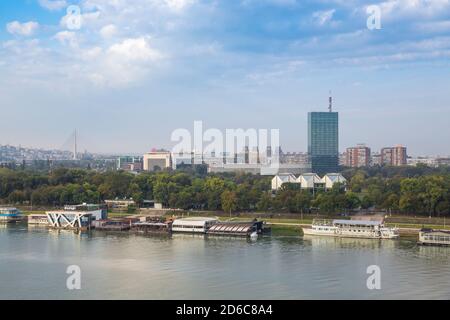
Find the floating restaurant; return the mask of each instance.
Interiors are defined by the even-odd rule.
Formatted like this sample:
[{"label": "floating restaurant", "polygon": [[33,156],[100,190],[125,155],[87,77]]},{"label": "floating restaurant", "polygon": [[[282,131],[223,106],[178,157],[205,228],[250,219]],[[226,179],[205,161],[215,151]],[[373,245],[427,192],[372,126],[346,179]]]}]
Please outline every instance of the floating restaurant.
[{"label": "floating restaurant", "polygon": [[23,217],[22,213],[16,208],[12,207],[0,207],[0,223],[13,223],[22,221]]},{"label": "floating restaurant", "polygon": [[446,246],[450,245],[450,231],[448,230],[436,230],[424,228],[422,228],[419,232],[419,239],[418,244],[425,245],[441,245]]},{"label": "floating restaurant", "polygon": [[173,222],[172,227],[172,231],[175,232],[200,233],[206,233],[212,226],[218,222],[218,218],[202,217],[190,217],[186,218],[177,219]]},{"label": "floating restaurant", "polygon": [[264,229],[263,230],[264,223],[261,221],[250,221],[248,222],[219,222],[213,225],[207,230],[207,234],[210,235],[238,236],[249,237],[253,234],[253,235],[262,234]]},{"label": "floating restaurant", "polygon": [[138,233],[149,234],[170,234],[172,231],[172,223],[171,221],[165,222],[150,221],[146,222],[138,222],[133,224],[131,228],[131,230]]},{"label": "floating restaurant", "polygon": [[49,222],[46,214],[32,214],[27,217],[28,224],[31,225],[37,225],[48,226],[49,224]]},{"label": "floating restaurant", "polygon": [[47,217],[50,227],[54,228],[63,229],[76,229],[87,230],[91,229],[93,221],[103,220],[107,218],[107,211],[105,207],[100,205],[91,205],[86,203],[79,205],[69,205],[64,207],[64,210],[48,211],[46,213]]},{"label": "floating restaurant", "polygon": [[93,221],[91,226],[97,230],[108,231],[126,231],[131,229],[132,221],[133,220],[127,219],[115,219],[111,220],[107,219],[109,220],[101,220]]}]

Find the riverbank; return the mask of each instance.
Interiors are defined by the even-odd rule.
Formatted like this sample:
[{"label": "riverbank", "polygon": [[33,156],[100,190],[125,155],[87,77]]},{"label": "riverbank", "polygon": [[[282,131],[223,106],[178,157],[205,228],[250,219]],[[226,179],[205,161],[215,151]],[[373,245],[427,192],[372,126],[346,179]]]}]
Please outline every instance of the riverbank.
[{"label": "riverbank", "polygon": [[[220,221],[246,221],[256,219],[265,221],[272,229],[272,234],[277,235],[303,235],[302,227],[310,227],[314,218],[332,219],[348,219],[348,217],[339,216],[335,216],[300,214],[274,213],[237,213],[229,214],[222,212],[198,211],[179,211],[175,212],[169,211],[165,217],[171,217],[174,215],[186,217],[193,216],[218,217]],[[445,218],[435,217],[417,217],[405,215],[394,215],[386,218],[385,221],[386,226],[399,228],[402,235],[417,235],[421,228],[425,228],[450,230],[450,228]],[[124,218],[139,214],[138,212],[134,213],[116,212],[109,212],[109,218]],[[27,210],[22,212],[26,215],[35,214],[45,214],[45,211],[39,210]]]}]

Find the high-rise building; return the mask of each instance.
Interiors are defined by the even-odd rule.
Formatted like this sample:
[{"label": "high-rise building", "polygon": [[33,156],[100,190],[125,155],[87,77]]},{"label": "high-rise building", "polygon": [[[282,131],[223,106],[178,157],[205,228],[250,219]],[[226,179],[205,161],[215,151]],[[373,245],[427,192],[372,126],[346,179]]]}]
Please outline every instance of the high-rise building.
[{"label": "high-rise building", "polygon": [[398,145],[393,147],[389,147],[381,149],[381,164],[383,165],[398,166],[406,165],[407,163],[407,148],[401,145]]},{"label": "high-rise building", "polygon": [[330,107],[330,112],[312,112],[308,113],[308,152],[310,157],[313,173],[321,173],[336,172],[338,171],[339,159],[338,144],[339,140],[338,127],[338,112],[332,112]]},{"label": "high-rise building", "polygon": [[392,152],[393,154],[393,148],[389,147],[384,147],[386,148],[382,148],[380,153],[381,155],[381,165],[392,165],[393,163],[393,157]]},{"label": "high-rise building", "polygon": [[370,165],[373,166],[381,166],[382,164],[381,154],[379,153],[373,153],[371,156],[371,160]]},{"label": "high-rise building", "polygon": [[355,147],[353,147],[347,148],[346,153],[346,158],[345,165],[349,167],[366,167],[370,165],[371,152],[370,148],[363,144],[359,144]]}]

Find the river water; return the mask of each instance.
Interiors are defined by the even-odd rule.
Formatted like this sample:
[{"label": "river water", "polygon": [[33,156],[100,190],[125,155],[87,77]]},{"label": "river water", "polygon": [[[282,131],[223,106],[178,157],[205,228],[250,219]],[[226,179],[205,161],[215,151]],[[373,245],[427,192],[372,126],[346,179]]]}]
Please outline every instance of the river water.
[{"label": "river water", "polygon": [[[55,231],[23,225],[0,225],[0,299],[398,299],[450,299],[450,247],[418,247],[414,238],[395,240],[340,239],[321,237],[310,238],[273,236],[262,237],[256,241],[234,238],[208,237],[176,234],[170,237],[146,236],[123,233],[92,232],[88,234],[79,234],[69,231]],[[67,290],[66,281],[69,276],[66,272],[69,265],[79,266],[81,271],[81,290]],[[369,290],[366,283],[369,275],[366,268],[371,265],[379,265],[381,289]]]}]

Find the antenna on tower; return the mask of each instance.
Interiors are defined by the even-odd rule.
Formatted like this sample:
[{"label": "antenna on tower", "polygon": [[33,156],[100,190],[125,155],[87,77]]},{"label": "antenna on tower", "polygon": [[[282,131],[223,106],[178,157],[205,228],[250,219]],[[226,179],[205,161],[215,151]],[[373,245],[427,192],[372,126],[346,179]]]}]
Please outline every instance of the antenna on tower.
[{"label": "antenna on tower", "polygon": [[329,94],[329,112],[332,112],[332,101],[333,103],[332,98],[332,94],[330,89]]},{"label": "antenna on tower", "polygon": [[77,131],[75,128],[74,137],[74,143],[73,156],[73,160],[77,160]]}]

